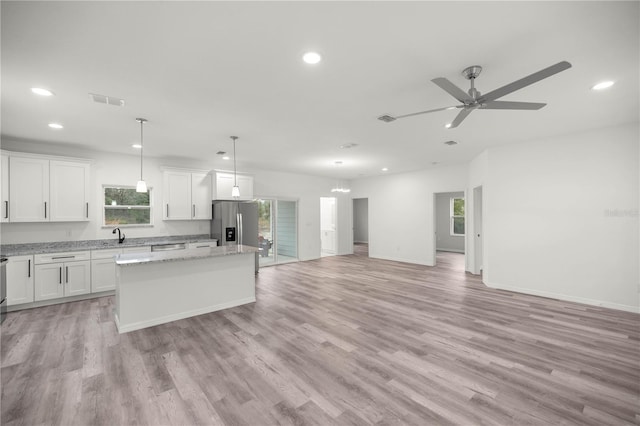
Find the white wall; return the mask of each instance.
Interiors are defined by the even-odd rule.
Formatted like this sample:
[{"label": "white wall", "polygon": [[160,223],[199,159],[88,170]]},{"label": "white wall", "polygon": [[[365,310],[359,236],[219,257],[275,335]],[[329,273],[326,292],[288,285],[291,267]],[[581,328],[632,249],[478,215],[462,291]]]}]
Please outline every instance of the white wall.
[{"label": "white wall", "polygon": [[[115,238],[110,227],[102,228],[101,196],[103,184],[134,185],[139,178],[139,156],[113,154],[86,150],[72,146],[53,146],[43,143],[7,140],[2,139],[2,149],[10,151],[93,159],[91,167],[92,202],[90,206],[90,221],[79,223],[2,223],[0,235],[2,244],[101,239]],[[298,200],[298,232],[299,256],[301,260],[320,258],[320,196],[332,196],[330,190],[335,181],[331,179],[303,175],[257,170],[242,170],[255,176],[254,191],[256,197]],[[144,177],[149,187],[153,188],[154,203],[157,207],[153,211],[154,227],[128,228],[124,230],[128,238],[177,235],[209,234],[210,221],[163,221],[160,207],[162,202],[162,177],[161,166],[171,166],[207,170],[212,166],[206,162],[186,161],[182,159],[161,159],[144,157]],[[352,252],[351,242],[350,203],[338,201],[338,229],[344,229],[346,235],[338,239],[338,249],[340,254]]]},{"label": "white wall", "polygon": [[451,192],[463,190],[467,185],[467,165],[440,167],[416,172],[395,174],[355,180],[351,182],[353,198],[369,198],[369,257],[378,258],[428,265],[433,265],[435,260],[434,223],[434,192]]},{"label": "white wall", "polygon": [[464,253],[465,249],[465,236],[461,235],[451,235],[451,198],[464,198],[464,192],[450,192],[446,193],[438,193],[435,195],[436,199],[436,204],[435,208],[436,214],[436,250],[450,251]]},{"label": "white wall", "polygon": [[490,275],[485,271],[484,282],[492,287],[633,311],[639,311],[639,235],[638,224],[639,166],[638,155],[639,133],[637,125],[605,129],[562,137],[494,148],[488,150],[483,189],[485,240],[485,256],[490,258],[491,266]]}]

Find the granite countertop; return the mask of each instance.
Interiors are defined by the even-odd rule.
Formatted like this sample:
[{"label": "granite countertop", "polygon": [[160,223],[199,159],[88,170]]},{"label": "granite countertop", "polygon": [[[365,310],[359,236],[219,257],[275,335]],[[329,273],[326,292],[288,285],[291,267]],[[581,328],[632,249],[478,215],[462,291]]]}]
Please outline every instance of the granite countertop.
[{"label": "granite countertop", "polygon": [[117,266],[133,266],[158,262],[179,261],[204,258],[213,258],[233,255],[250,254],[257,253],[259,249],[251,246],[241,245],[233,246],[219,246],[206,249],[199,248],[197,249],[188,249],[158,252],[133,253],[121,254],[115,257]]},{"label": "granite countertop", "polygon": [[64,241],[52,242],[0,245],[0,255],[8,257],[12,256],[63,252],[89,250],[120,248],[146,246],[160,244],[183,243],[210,241],[211,239],[209,234],[202,234],[198,235],[165,236],[157,237],[135,238],[126,238],[122,244],[119,244],[117,238],[98,240]]}]

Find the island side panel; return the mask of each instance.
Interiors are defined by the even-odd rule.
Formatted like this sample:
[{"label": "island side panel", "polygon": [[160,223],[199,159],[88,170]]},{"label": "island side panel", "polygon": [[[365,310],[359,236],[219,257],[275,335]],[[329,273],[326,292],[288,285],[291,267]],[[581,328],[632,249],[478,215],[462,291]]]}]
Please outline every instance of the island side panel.
[{"label": "island side panel", "polygon": [[249,253],[209,258],[198,258],[175,261],[140,263],[140,264],[117,266],[116,305],[116,319],[119,332],[122,333],[245,304],[255,302],[255,294],[254,253]]}]

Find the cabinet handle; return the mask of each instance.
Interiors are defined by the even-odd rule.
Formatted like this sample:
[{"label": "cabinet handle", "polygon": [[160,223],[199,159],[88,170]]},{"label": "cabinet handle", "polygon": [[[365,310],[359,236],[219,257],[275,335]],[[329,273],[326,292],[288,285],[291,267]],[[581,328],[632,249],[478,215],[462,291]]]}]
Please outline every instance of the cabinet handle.
[{"label": "cabinet handle", "polygon": [[46,220],[47,216],[47,202],[44,202],[44,217]]},{"label": "cabinet handle", "polygon": [[59,267],[59,284],[62,284],[62,267]]},{"label": "cabinet handle", "polygon": [[87,201],[86,206],[86,218],[89,218],[89,204]]},{"label": "cabinet handle", "polygon": [[166,215],[168,219],[169,217],[169,204],[167,204],[166,207]]},{"label": "cabinet handle", "polygon": [[10,202],[6,201],[5,202],[5,217],[3,218],[8,219],[9,215],[9,207],[8,203]]},{"label": "cabinet handle", "polygon": [[65,269],[65,282],[68,283],[69,279],[68,274],[69,276],[68,269],[68,265]]},{"label": "cabinet handle", "polygon": [[196,214],[196,207],[194,203],[193,208],[193,213],[192,217],[195,218]]},{"label": "cabinet handle", "polygon": [[32,277],[31,276],[31,259],[28,259],[28,278]]},{"label": "cabinet handle", "polygon": [[74,259],[75,257],[75,255],[72,255],[68,256],[56,256],[52,257],[52,260],[61,259]]}]

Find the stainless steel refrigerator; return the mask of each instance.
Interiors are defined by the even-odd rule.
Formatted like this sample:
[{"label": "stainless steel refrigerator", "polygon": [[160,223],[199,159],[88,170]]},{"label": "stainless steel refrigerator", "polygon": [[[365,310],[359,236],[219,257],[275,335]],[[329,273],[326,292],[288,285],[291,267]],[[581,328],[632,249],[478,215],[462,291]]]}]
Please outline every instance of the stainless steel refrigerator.
[{"label": "stainless steel refrigerator", "polygon": [[[211,238],[218,240],[218,245],[234,245],[241,244],[258,248],[258,204],[254,202],[236,201],[213,201],[211,226]],[[259,265],[259,258],[257,252],[255,255],[255,272],[258,273]]]}]

